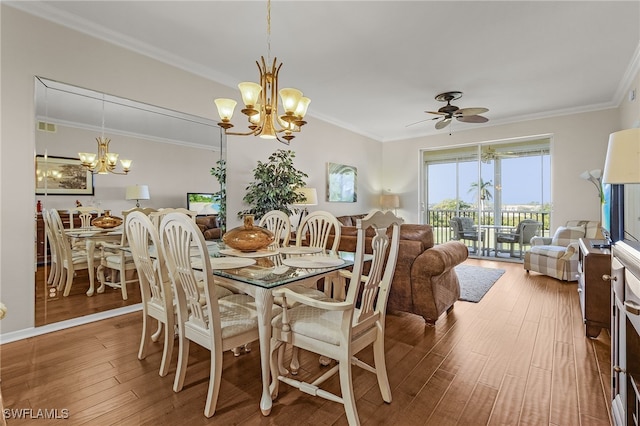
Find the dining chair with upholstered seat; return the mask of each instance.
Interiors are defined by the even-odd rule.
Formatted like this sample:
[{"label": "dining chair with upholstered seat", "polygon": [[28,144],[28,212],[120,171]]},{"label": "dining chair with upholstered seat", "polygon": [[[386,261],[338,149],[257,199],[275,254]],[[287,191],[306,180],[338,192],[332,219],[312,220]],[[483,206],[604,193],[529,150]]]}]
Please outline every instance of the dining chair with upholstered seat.
[{"label": "dining chair with upholstered seat", "polygon": [[93,218],[93,214],[96,214],[96,216],[101,216],[103,212],[101,208],[93,206],[79,206],[69,210],[70,216],[70,225],[73,229],[74,225],[74,221],[73,217],[76,213],[80,220],[80,224],[81,228],[91,228],[91,222]]},{"label": "dining chair with upholstered seat", "polygon": [[[341,234],[341,224],[333,214],[325,211],[314,211],[303,218],[298,227],[296,233],[296,246],[308,245],[310,247],[318,247],[331,250],[336,251],[338,247]],[[334,238],[331,247],[328,247],[329,236],[332,234],[333,229]]]},{"label": "dining chair with upholstered seat", "polygon": [[54,234],[54,229],[51,223],[51,219],[49,211],[46,209],[42,209],[42,215],[45,232],[50,253],[50,264],[49,274],[47,280],[47,284],[52,285],[57,288],[59,287],[63,266],[61,265],[62,259],[61,250],[58,245],[59,245],[58,240]]},{"label": "dining chair with upholstered seat", "polygon": [[[305,246],[318,248],[325,250],[337,251],[341,235],[341,224],[334,215],[326,211],[315,211],[306,215],[299,224],[296,233],[296,247],[300,247]],[[310,287],[300,284],[295,284],[289,287],[289,289],[298,293],[314,299],[322,300],[334,296],[334,286],[335,282],[325,279],[322,283],[323,291],[315,287]],[[293,374],[297,374],[299,367],[298,348],[294,346],[291,357],[290,368]],[[324,366],[330,361],[322,356],[320,361]],[[279,304],[285,303],[278,296],[273,299]],[[331,235],[333,235],[333,241],[330,247],[328,245]],[[284,347],[279,354],[283,357],[284,351]]]},{"label": "dining chair with upholstered seat", "polygon": [[[223,352],[259,339],[258,318],[254,299],[246,294],[234,294],[220,298],[216,297],[216,290],[207,248],[204,237],[193,220],[184,214],[170,213],[162,219],[160,227],[161,247],[163,251],[177,301],[179,356],[173,391],[178,392],[183,389],[188,362],[190,341],[210,350],[210,368],[208,389],[204,412],[206,417],[210,417],[215,413],[220,386],[223,363]],[[201,290],[194,269],[197,262],[202,274],[203,285]],[[279,308],[273,306],[274,315],[280,312]]]},{"label": "dining chair with upholstered seat", "polygon": [[278,210],[273,210],[264,214],[260,219],[259,226],[266,228],[273,233],[275,237],[274,241],[270,247],[275,248],[284,247],[288,246],[291,234],[291,223],[288,215],[282,211]]},{"label": "dining chair with upholstered seat", "polygon": [[[313,396],[318,396],[343,404],[349,424],[359,424],[353,387],[351,368],[352,364],[376,374],[378,385],[384,401],[390,403],[392,398],[386,368],[384,345],[385,320],[387,301],[395,269],[399,247],[400,226],[403,221],[389,212],[376,211],[357,221],[357,244],[351,276],[359,279],[350,279],[346,300],[342,301],[313,299],[286,288],[274,290],[273,294],[284,298],[283,311],[272,320],[272,337],[270,347],[270,366],[273,379],[272,394],[274,398],[278,396],[279,382],[283,382]],[[283,373],[278,353],[284,344],[307,350],[337,361],[335,365],[310,382],[303,382]],[[371,241],[371,259],[368,275],[364,276],[365,252],[365,238],[367,229],[374,229],[374,235]],[[341,396],[320,387],[327,379],[339,372]],[[370,345],[373,349],[374,364],[370,365],[357,358],[356,354]],[[291,309],[289,301],[296,301]]]},{"label": "dining chair with upholstered seat", "polygon": [[[136,266],[130,252],[122,249],[129,246],[126,232],[122,232],[120,243],[100,242],[101,249],[100,264],[97,269],[97,274],[100,286],[96,292],[103,293],[106,287],[119,288],[121,291],[123,300],[128,300],[127,288],[127,284],[138,282],[136,271]],[[127,214],[137,211],[147,215],[157,210],[150,208],[137,208],[137,207],[122,212],[123,218],[123,222],[126,222]],[[136,274],[133,278],[127,279],[127,272]],[[112,271],[108,276],[105,272],[107,269]]]},{"label": "dining chair with upholstered seat", "polygon": [[170,213],[182,213],[188,216],[195,221],[197,216],[197,212],[183,208],[162,208],[150,213],[149,216],[153,224],[154,224],[158,230],[163,217]]},{"label": "dining chair with upholstered seat", "polygon": [[[53,237],[56,239],[57,249],[61,258],[60,264],[61,268],[60,278],[58,284],[58,290],[63,290],[63,296],[68,296],[71,290],[74,277],[77,270],[85,270],[89,268],[88,255],[87,251],[72,245],[71,237],[65,233],[62,221],[57,210],[51,209],[49,212],[49,223],[51,226]],[[94,253],[94,260],[99,260],[101,255]]]},{"label": "dining chair with upholstered seat", "polygon": [[[147,354],[150,341],[157,341],[162,330],[164,327],[164,343],[162,359],[159,371],[160,376],[167,376],[174,346],[174,334],[176,323],[173,292],[167,270],[163,251],[156,249],[161,246],[158,230],[149,217],[140,211],[128,213],[125,223],[125,230],[131,252],[137,271],[139,282],[143,312],[143,322],[141,340],[137,359],[145,359]],[[149,322],[151,318],[157,320],[159,324],[157,331],[153,334]],[[155,250],[152,257],[150,250]]]}]

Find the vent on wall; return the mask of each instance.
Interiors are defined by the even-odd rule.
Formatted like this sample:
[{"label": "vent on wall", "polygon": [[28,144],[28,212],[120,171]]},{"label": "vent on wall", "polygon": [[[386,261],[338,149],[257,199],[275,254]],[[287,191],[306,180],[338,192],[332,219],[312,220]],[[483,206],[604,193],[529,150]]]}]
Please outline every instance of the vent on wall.
[{"label": "vent on wall", "polygon": [[56,131],[56,126],[54,123],[50,123],[42,121],[38,121],[38,130],[46,132],[51,132],[55,133]]}]

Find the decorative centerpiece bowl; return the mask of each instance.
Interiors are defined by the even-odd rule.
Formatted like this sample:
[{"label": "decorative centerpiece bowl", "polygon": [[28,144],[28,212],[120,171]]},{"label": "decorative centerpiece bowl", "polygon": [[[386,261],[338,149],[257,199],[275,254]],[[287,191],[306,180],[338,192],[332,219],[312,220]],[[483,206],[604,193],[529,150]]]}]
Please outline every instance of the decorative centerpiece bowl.
[{"label": "decorative centerpiece bowl", "polygon": [[254,215],[246,215],[244,218],[244,225],[233,229],[225,233],[222,238],[223,242],[228,246],[234,249],[244,252],[251,252],[266,248],[275,240],[274,234],[270,231],[264,228],[258,226],[254,226]]},{"label": "decorative centerpiece bowl", "polygon": [[105,210],[104,215],[95,218],[90,222],[93,226],[104,229],[111,229],[121,225],[124,219],[110,215],[110,210]]}]

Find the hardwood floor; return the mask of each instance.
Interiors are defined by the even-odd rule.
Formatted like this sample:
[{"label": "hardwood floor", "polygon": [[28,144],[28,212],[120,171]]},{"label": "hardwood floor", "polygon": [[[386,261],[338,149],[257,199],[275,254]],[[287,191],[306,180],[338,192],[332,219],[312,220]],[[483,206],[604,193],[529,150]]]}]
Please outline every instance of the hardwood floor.
[{"label": "hardwood floor", "polygon": [[[107,286],[103,294],[97,293],[90,297],[85,294],[89,287],[88,270],[80,270],[76,272],[69,296],[63,297],[62,292],[57,292],[53,298],[49,297],[49,287],[45,287],[46,278],[48,271],[42,265],[37,268],[35,282],[36,287],[35,312],[35,325],[40,326],[118,308],[142,302],[138,283],[129,283],[127,286],[128,300],[122,300],[121,290]],[[100,284],[95,278],[95,288],[97,289]]]},{"label": "hardwood floor", "polygon": [[[457,302],[453,311],[431,328],[419,317],[404,313],[388,313],[386,336],[387,365],[392,389],[393,403],[387,404],[382,401],[374,375],[354,367],[354,384],[360,419],[363,424],[416,425],[481,425],[485,424],[530,425],[609,425],[610,366],[610,337],[605,330],[595,339],[585,338],[575,283],[565,283],[537,274],[527,275],[519,264],[469,259],[468,264],[502,268],[507,271],[479,303]],[[68,420],[38,420],[37,424],[147,425],[208,424],[273,425],[304,424],[342,425],[347,423],[342,405],[309,396],[284,385],[269,417],[261,416],[258,405],[261,391],[258,343],[252,351],[237,358],[226,352],[218,409],[214,417],[207,419],[203,414],[209,371],[208,352],[192,344],[184,391],[177,393],[172,392],[176,353],[169,374],[163,378],[158,375],[162,343],[154,344],[152,352],[143,362],[136,359],[141,325],[141,313],[134,313],[1,346],[1,377],[5,409],[59,410],[55,414],[68,413]],[[305,352],[301,357],[301,377],[320,370],[316,356]],[[10,420],[8,424],[33,424],[33,420]],[[370,362],[373,354],[366,349],[360,357]],[[330,388],[338,392],[338,379],[329,380]]]}]

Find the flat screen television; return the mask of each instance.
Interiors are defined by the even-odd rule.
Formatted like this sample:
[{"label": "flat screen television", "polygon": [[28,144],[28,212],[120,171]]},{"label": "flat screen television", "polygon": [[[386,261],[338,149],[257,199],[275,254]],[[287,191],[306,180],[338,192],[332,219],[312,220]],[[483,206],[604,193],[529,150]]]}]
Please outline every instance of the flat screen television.
[{"label": "flat screen television", "polygon": [[205,215],[209,215],[218,214],[220,210],[220,201],[218,196],[213,193],[187,193],[187,209],[196,212],[198,216]]},{"label": "flat screen television", "polygon": [[609,244],[625,239],[624,194],[624,185],[618,184],[603,184],[604,202],[602,205],[602,224],[602,231]]}]

